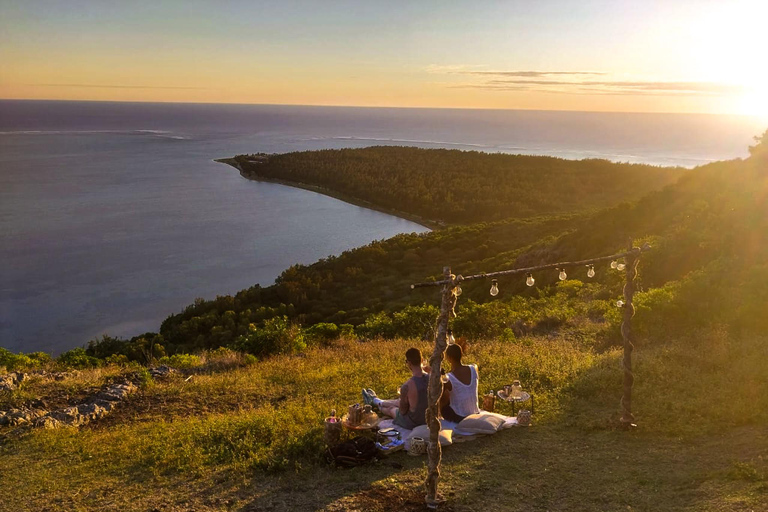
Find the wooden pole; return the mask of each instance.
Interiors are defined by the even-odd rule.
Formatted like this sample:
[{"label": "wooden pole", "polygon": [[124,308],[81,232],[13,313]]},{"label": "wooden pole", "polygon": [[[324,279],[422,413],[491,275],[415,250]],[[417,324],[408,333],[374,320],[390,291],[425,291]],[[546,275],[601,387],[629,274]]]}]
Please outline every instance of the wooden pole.
[{"label": "wooden pole", "polygon": [[632,413],[631,398],[634,379],[632,368],[632,353],[634,349],[631,322],[635,312],[633,301],[634,294],[636,289],[635,282],[640,255],[640,251],[633,251],[632,242],[630,238],[628,252],[626,257],[626,280],[623,291],[624,308],[621,329],[623,341],[623,393],[621,401],[622,413],[620,421],[622,428],[627,429],[636,427],[635,419]]},{"label": "wooden pole", "polygon": [[437,490],[440,473],[441,449],[439,442],[440,423],[439,418],[439,403],[443,390],[440,371],[445,351],[447,347],[447,330],[450,317],[455,315],[454,309],[457,297],[455,291],[455,279],[449,267],[444,267],[443,272],[444,280],[448,282],[443,285],[441,292],[441,308],[437,323],[437,330],[433,352],[429,360],[430,372],[428,391],[428,406],[426,412],[426,421],[430,431],[429,441],[427,449],[428,461],[428,475],[425,483],[426,491],[426,503],[428,508],[436,509],[438,505]]}]

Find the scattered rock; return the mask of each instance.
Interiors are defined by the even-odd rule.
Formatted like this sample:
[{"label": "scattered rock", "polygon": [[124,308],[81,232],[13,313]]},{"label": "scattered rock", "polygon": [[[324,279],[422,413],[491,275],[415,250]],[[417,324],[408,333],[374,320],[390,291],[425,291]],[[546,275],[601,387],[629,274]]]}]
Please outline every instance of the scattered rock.
[{"label": "scattered rock", "polygon": [[[65,426],[80,426],[103,417],[111,412],[117,405],[131,394],[137,391],[139,379],[135,375],[120,382],[108,385],[81,403],[53,411],[47,411],[44,401],[37,399],[29,402],[29,407],[0,411],[0,426],[22,426],[28,429],[34,426],[49,429],[59,428]],[[20,383],[29,378],[27,373],[16,372],[0,377],[0,390],[7,389],[15,389]],[[153,378],[163,378],[177,371],[167,366],[162,366],[148,370]],[[47,373],[43,371],[34,372],[56,380],[62,380],[80,372],[69,372]]]},{"label": "scattered rock", "polygon": [[171,374],[176,372],[176,370],[172,368],[165,365],[149,369],[150,375],[154,378],[160,378],[165,377]]},{"label": "scattered rock", "polygon": [[0,391],[11,391],[17,388],[24,381],[29,379],[29,375],[27,373],[19,372],[13,372],[6,375],[0,376]]},{"label": "scattered rock", "polygon": [[61,422],[49,415],[38,419],[35,423],[35,426],[47,429],[53,429],[61,427]]},{"label": "scattered rock", "polygon": [[46,415],[47,411],[40,409],[31,409],[27,408],[17,409],[13,408],[7,411],[0,411],[0,426],[18,426],[32,423],[39,418]]}]

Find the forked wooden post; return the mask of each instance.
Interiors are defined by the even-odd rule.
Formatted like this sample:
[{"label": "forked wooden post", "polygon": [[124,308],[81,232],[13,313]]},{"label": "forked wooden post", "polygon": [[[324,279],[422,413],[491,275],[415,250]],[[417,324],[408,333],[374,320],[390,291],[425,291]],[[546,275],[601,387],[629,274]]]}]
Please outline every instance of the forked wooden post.
[{"label": "forked wooden post", "polygon": [[427,450],[428,458],[428,475],[425,483],[427,492],[426,501],[429,508],[438,508],[437,489],[440,472],[441,449],[439,443],[439,401],[443,391],[440,370],[447,344],[447,330],[450,317],[455,315],[454,308],[457,300],[456,287],[462,282],[506,276],[531,274],[532,272],[555,269],[576,268],[587,266],[594,276],[594,264],[609,261],[616,261],[622,258],[626,260],[626,279],[623,291],[623,312],[621,329],[624,350],[623,361],[623,384],[621,425],[627,429],[635,426],[631,406],[631,397],[634,378],[631,358],[633,350],[631,320],[635,312],[633,301],[636,285],[637,267],[641,253],[652,249],[648,243],[639,248],[633,247],[631,239],[627,251],[619,253],[579,261],[551,263],[525,268],[519,268],[465,276],[454,276],[448,266],[443,269],[443,280],[411,284],[411,289],[436,286],[441,286],[441,308],[437,323],[437,331],[433,352],[429,360],[430,372],[426,418],[430,431],[430,436]]},{"label": "forked wooden post", "polygon": [[623,428],[628,429],[635,427],[631,404],[634,376],[632,370],[632,353],[634,348],[633,341],[631,321],[635,311],[633,300],[636,287],[635,280],[641,251],[634,251],[632,240],[630,238],[626,260],[626,280],[623,290],[623,317],[621,327],[621,331],[623,342],[623,393],[621,401],[622,413],[620,423]]},{"label": "forked wooden post", "polygon": [[429,360],[430,372],[428,391],[428,406],[426,412],[426,421],[430,431],[429,441],[427,449],[428,461],[428,472],[425,484],[426,488],[426,502],[428,508],[438,508],[437,490],[440,473],[441,449],[439,442],[440,423],[439,418],[439,403],[443,390],[443,384],[441,380],[441,366],[447,346],[447,335],[448,323],[451,316],[455,316],[454,308],[456,303],[456,296],[455,289],[456,281],[449,267],[444,267],[443,272],[444,281],[448,281],[441,288],[441,308],[437,323],[437,331],[433,352]]}]

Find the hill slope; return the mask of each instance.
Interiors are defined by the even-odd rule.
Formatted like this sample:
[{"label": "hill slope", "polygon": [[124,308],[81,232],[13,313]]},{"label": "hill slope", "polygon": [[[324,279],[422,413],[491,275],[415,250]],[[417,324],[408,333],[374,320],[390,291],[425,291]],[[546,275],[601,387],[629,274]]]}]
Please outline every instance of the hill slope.
[{"label": "hill slope", "polygon": [[[641,287],[658,287],[715,264],[730,266],[727,272],[711,270],[710,278],[730,279],[744,286],[716,287],[729,294],[754,293],[756,278],[762,279],[767,245],[766,160],[753,157],[745,161],[718,162],[686,173],[677,182],[635,201],[592,213],[457,226],[422,235],[403,235],[343,253],[308,266],[296,265],[285,271],[270,288],[256,286],[229,297],[220,297],[212,301],[200,301],[162,323],[161,334],[172,347],[208,348],[230,343],[247,332],[250,324],[284,314],[305,324],[328,322],[360,324],[376,312],[397,310],[407,305],[434,301],[429,290],[408,291],[410,284],[438,274],[444,265],[451,265],[455,273],[469,273],[558,261],[565,261],[614,252],[625,247],[629,235],[656,246],[641,265]],[[503,301],[515,296],[534,297],[556,281],[554,274],[537,276],[536,290],[527,289],[519,279],[501,279],[502,293],[494,302]],[[619,294],[619,277],[599,270],[596,280],[610,296]],[[491,301],[486,290],[479,286],[468,286],[462,300],[470,299],[484,303]],[[580,277],[580,269],[573,269],[571,277]],[[742,306],[744,321],[750,316]]]}]

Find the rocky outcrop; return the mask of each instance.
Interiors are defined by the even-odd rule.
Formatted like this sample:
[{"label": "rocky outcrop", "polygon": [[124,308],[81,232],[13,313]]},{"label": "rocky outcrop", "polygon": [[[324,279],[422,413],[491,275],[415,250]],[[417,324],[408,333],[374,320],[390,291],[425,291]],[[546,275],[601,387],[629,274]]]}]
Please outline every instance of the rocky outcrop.
[{"label": "rocky outcrop", "polygon": [[12,408],[9,410],[4,412],[0,412],[0,426],[18,426],[32,424],[40,418],[46,415],[48,411],[36,408],[27,408],[25,407],[20,409]]},{"label": "rocky outcrop", "polygon": [[165,365],[161,365],[163,366],[156,367],[149,369],[150,375],[154,378],[163,378],[177,372],[175,369]]},{"label": "rocky outcrop", "polygon": [[[29,406],[18,409],[13,408],[6,411],[0,411],[0,426],[16,426],[28,428],[37,427],[50,429],[68,426],[80,426],[103,417],[111,412],[121,402],[139,389],[139,380],[136,375],[132,375],[122,381],[105,386],[95,394],[85,399],[81,403],[57,410],[49,411],[44,408],[44,403],[39,400],[32,402]],[[160,366],[149,370],[150,375],[154,378],[164,378],[177,371],[167,366]],[[27,374],[21,374],[25,377],[15,377],[15,373],[13,378],[14,386],[26,379]],[[49,374],[54,378],[59,374]]]},{"label": "rocky outcrop", "polygon": [[64,380],[68,377],[79,375],[81,373],[76,370],[65,372],[50,372],[43,370],[37,370],[29,373],[21,372],[14,372],[4,375],[0,375],[0,391],[12,391],[16,389],[24,382],[34,377],[43,377],[58,381]]},{"label": "rocky outcrop", "polygon": [[15,389],[23,382],[29,378],[29,376],[27,373],[19,372],[15,372],[0,376],[0,391],[11,391]]},{"label": "rocky outcrop", "polygon": [[57,428],[63,426],[80,426],[103,417],[114,409],[116,405],[139,388],[133,381],[126,379],[125,381],[107,386],[94,396],[88,398],[81,404],[49,412],[35,421],[35,426],[46,428]]}]

